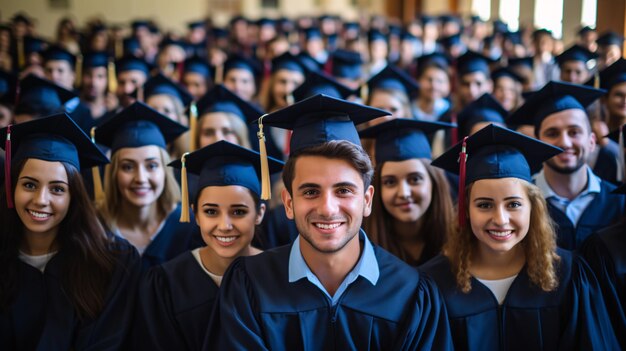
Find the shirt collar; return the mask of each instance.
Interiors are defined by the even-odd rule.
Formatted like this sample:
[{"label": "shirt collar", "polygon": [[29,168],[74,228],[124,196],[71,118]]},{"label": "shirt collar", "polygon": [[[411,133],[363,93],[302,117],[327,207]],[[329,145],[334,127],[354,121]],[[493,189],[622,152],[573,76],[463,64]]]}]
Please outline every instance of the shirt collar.
[{"label": "shirt collar", "polygon": [[[378,263],[374,251],[373,246],[362,230],[359,234],[360,240],[364,242],[364,247],[357,263],[351,273],[362,276],[374,285],[377,283],[380,273]],[[300,246],[300,235],[298,235],[291,248],[289,259],[289,283],[294,282],[304,278],[315,276],[306,263],[301,253]]]},{"label": "shirt collar", "polygon": [[[583,191],[577,196],[585,195],[591,193],[601,193],[601,182],[598,176],[595,175],[589,167],[587,167],[587,185]],[[541,190],[543,194],[546,199],[554,197],[555,198],[562,198],[554,192],[551,188],[547,182],[543,169],[535,176],[535,185]]]}]

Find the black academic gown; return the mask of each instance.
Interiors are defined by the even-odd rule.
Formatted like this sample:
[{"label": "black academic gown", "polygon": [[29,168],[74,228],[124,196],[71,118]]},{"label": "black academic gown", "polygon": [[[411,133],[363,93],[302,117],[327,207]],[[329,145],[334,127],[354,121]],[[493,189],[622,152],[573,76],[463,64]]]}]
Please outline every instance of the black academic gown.
[{"label": "black academic gown", "polygon": [[112,250],[116,253],[114,272],[106,297],[104,308],[96,319],[79,320],[69,299],[62,286],[61,279],[63,273],[61,269],[62,251],[50,259],[43,273],[39,270],[23,262],[19,262],[18,275],[18,290],[14,301],[7,312],[0,313],[0,349],[8,350],[120,350],[130,329],[140,268],[140,259],[135,249],[124,240],[117,238]]},{"label": "black academic gown", "polygon": [[291,244],[298,235],[298,231],[294,221],[287,218],[284,206],[281,205],[269,210],[265,218],[267,219],[262,223],[263,229],[263,236],[262,243],[265,250],[285,245]]},{"label": "black academic gown", "polygon": [[190,212],[190,223],[179,223],[181,207],[179,203],[175,210],[166,218],[165,223],[154,239],[146,248],[142,255],[142,272],[146,271],[151,267],[169,261],[182,253],[193,249],[202,246],[203,243],[199,228]]},{"label": "black academic gown", "polygon": [[133,349],[168,350],[201,350],[214,302],[219,292],[219,288],[213,280],[204,272],[190,251],[182,254],[170,261],[152,268],[143,278],[140,284],[137,302],[137,311],[133,325],[132,339],[134,344]]},{"label": "black academic gown", "polygon": [[620,184],[617,178],[619,166],[618,164],[619,160],[619,145],[613,141],[611,139],[607,145],[599,148],[595,164],[593,168],[593,173],[604,180],[616,185]]},{"label": "black academic gown", "polygon": [[454,343],[455,350],[619,350],[597,281],[587,264],[574,253],[559,249],[558,253],[561,258],[558,271],[559,285],[555,291],[545,292],[531,283],[525,266],[514,280],[502,305],[499,305],[491,290],[474,278],[471,279],[472,290],[465,295],[458,287],[448,259],[442,254],[418,269],[433,278],[444,296]]},{"label": "black academic gown", "polygon": [[287,245],[255,256],[237,258],[225,275],[204,346],[208,350],[432,350],[451,350],[451,342],[445,309],[439,292],[431,280],[424,278],[414,270],[389,253],[378,247],[374,248],[380,271],[380,277],[375,287],[366,279],[360,276],[350,285],[334,306],[326,295],[305,278],[292,283],[288,282],[288,263],[291,246]]},{"label": "black academic gown", "polygon": [[588,236],[592,233],[617,223],[622,217],[626,210],[625,197],[621,195],[611,193],[615,186],[605,181],[601,181],[601,190],[587,207],[584,211],[575,227],[566,215],[559,209],[547,201],[550,215],[557,225],[557,245],[562,248],[570,250],[577,250]]},{"label": "black academic gown", "polygon": [[618,338],[621,345],[622,349],[626,349],[626,237],[626,221],[610,227],[590,236],[583,245],[580,251],[587,261],[598,279],[615,333]]}]

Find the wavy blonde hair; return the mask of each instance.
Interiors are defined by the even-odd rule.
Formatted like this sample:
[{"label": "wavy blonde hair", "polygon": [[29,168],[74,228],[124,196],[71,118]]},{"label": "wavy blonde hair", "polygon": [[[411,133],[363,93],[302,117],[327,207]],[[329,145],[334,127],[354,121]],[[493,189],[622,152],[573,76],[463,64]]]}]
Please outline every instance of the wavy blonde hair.
[{"label": "wavy blonde hair", "polygon": [[[121,203],[123,199],[116,180],[116,175],[119,170],[120,164],[119,153],[117,152],[111,156],[111,163],[107,165],[105,169],[104,186],[105,197],[103,202],[96,205],[103,220],[110,230],[117,230],[117,220],[121,215]],[[180,189],[174,175],[172,168],[167,166],[170,161],[170,157],[167,151],[160,147],[158,147],[161,158],[162,166],[165,172],[164,189],[157,201],[158,212],[166,216],[175,209],[180,199]]]},{"label": "wavy blonde hair", "polygon": [[[524,249],[527,271],[531,282],[546,292],[554,290],[558,285],[557,268],[560,258],[556,252],[556,234],[554,224],[549,214],[546,202],[539,188],[530,182],[522,181],[522,185],[529,199],[531,207],[529,231],[525,238],[519,243]],[[469,293],[471,289],[471,279],[470,268],[472,261],[472,254],[477,244],[478,240],[472,232],[468,216],[465,226],[461,230],[457,227],[451,234],[444,246],[444,252],[450,261],[451,267],[456,279],[458,287],[465,293]],[[466,208],[467,210],[473,183],[466,187]]]}]

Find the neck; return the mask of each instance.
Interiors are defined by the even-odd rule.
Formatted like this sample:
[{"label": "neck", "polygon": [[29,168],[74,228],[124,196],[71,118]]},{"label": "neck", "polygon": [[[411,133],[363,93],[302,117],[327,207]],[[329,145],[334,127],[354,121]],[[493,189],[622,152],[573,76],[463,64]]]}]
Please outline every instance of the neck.
[{"label": "neck", "polygon": [[354,267],[357,263],[361,253],[361,247],[358,232],[341,250],[331,253],[323,253],[316,250],[304,239],[300,237],[300,248],[303,257],[308,266],[320,281],[328,293],[332,296],[348,274]]},{"label": "neck", "polygon": [[394,220],[392,225],[396,237],[403,243],[412,243],[419,242],[423,241],[420,231],[423,223],[423,217],[414,222],[403,222]]},{"label": "neck", "polygon": [[210,272],[214,274],[219,276],[223,276],[230,265],[237,257],[244,256],[249,256],[254,255],[259,253],[261,251],[249,245],[236,255],[232,257],[225,257],[219,256],[216,252],[211,250],[208,246],[202,247],[199,251],[202,263],[205,268]]},{"label": "neck", "polygon": [[137,207],[125,202],[121,203],[120,217],[118,220],[118,225],[120,228],[124,228],[135,231],[136,230],[152,232],[150,229],[156,229],[156,225],[163,220],[164,216],[158,209],[156,203],[147,206]]},{"label": "neck", "polygon": [[479,244],[475,251],[475,258],[471,264],[470,272],[478,278],[490,280],[501,279],[509,277],[519,273],[525,264],[525,255],[524,250],[521,244],[517,245],[510,250],[505,252],[496,252]]},{"label": "neck", "polygon": [[418,106],[423,112],[428,114],[432,114],[434,110],[434,103],[435,101],[429,98],[422,96],[420,96],[417,102]]},{"label": "neck", "polygon": [[21,245],[20,250],[26,254],[34,256],[43,255],[54,251],[57,249],[57,245],[55,239],[57,235],[56,229],[54,232],[46,233],[37,233],[25,232],[23,238]]},{"label": "neck", "polygon": [[552,190],[559,196],[567,198],[571,200],[580,194],[585,188],[588,182],[587,166],[585,165],[573,173],[567,174],[560,173],[547,166],[543,168],[546,181]]}]

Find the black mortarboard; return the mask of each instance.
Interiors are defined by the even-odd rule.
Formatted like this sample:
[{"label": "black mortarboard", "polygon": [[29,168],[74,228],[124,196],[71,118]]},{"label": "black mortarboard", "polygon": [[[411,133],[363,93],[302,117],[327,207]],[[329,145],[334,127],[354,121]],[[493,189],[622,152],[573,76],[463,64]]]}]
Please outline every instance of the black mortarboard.
[{"label": "black mortarboard", "polygon": [[211,30],[211,31],[213,38],[228,38],[229,34],[230,34],[227,28],[213,27]]},{"label": "black mortarboard", "polygon": [[389,112],[355,103],[319,94],[308,98],[272,113],[265,115],[260,122],[268,126],[293,130],[289,149],[294,153],[302,149],[334,140],[346,140],[360,146],[360,140],[355,125],[361,124],[378,117],[389,115]]},{"label": "black mortarboard", "polygon": [[313,71],[308,73],[304,83],[293,91],[293,96],[296,101],[300,101],[315,95],[322,94],[339,99],[345,99],[354,93],[354,91],[335,80],[334,78],[322,72],[317,72]]},{"label": "black mortarboard", "polygon": [[401,161],[416,158],[422,158],[431,159],[431,148],[427,135],[441,129],[446,129],[455,126],[450,123],[421,121],[410,119],[397,118],[374,126],[361,131],[359,134],[362,138],[375,138],[375,158],[377,163],[381,164],[388,161]]},{"label": "black mortarboard", "polygon": [[545,28],[539,28],[541,29],[536,29],[536,30],[532,32],[532,36],[533,40],[537,40],[538,37],[542,35],[547,35],[551,37],[553,37],[552,33],[553,32]]},{"label": "black mortarboard", "polygon": [[433,16],[427,15],[421,15],[420,19],[423,25],[432,24],[437,24],[438,22],[438,18]]},{"label": "black mortarboard", "polygon": [[358,52],[339,49],[332,52],[332,75],[337,78],[358,79],[362,76],[362,67],[363,61],[360,54]]},{"label": "black mortarboard", "polygon": [[476,124],[482,122],[491,122],[504,124],[508,113],[494,97],[490,93],[485,93],[478,99],[469,104],[458,114],[457,119],[458,127],[459,131],[458,135],[462,137],[469,135],[471,128]]},{"label": "black mortarboard", "polygon": [[233,113],[240,118],[247,124],[251,123],[260,117],[264,112],[251,103],[245,101],[222,85],[221,84],[215,86],[196,102],[200,117],[201,116],[208,113],[219,112]]},{"label": "black mortarboard", "polygon": [[460,76],[471,73],[478,72],[482,72],[489,76],[490,72],[489,68],[489,64],[496,61],[479,53],[469,50],[464,54],[459,57],[457,61],[457,70]]},{"label": "black mortarboard", "polygon": [[190,31],[191,30],[199,28],[206,28],[206,20],[197,20],[193,21],[187,22],[187,27]]},{"label": "black mortarboard", "polygon": [[28,55],[32,53],[43,53],[46,49],[48,45],[48,43],[44,40],[40,38],[28,36],[24,38],[24,51],[25,55]]},{"label": "black mortarboard", "polygon": [[210,67],[206,60],[196,56],[188,58],[184,61],[183,68],[184,73],[193,72],[201,75],[207,79],[210,79],[212,75]]},{"label": "black mortarboard", "polygon": [[604,33],[597,38],[596,43],[601,46],[605,46],[616,45],[622,47],[624,41],[624,37],[614,32],[610,31]]},{"label": "black mortarboard", "polygon": [[263,26],[274,26],[275,24],[275,20],[266,17],[262,17],[256,21],[256,25],[260,27]]},{"label": "black mortarboard", "polygon": [[65,61],[69,63],[73,68],[76,63],[76,56],[71,53],[64,48],[60,46],[56,45],[52,45],[45,50],[43,54],[44,61]]},{"label": "black mortarboard", "polygon": [[378,30],[373,29],[368,32],[368,40],[369,42],[380,41],[387,41],[387,37],[385,34]]},{"label": "black mortarboard", "polygon": [[546,117],[554,113],[570,109],[578,109],[584,111],[586,106],[590,104],[605,93],[605,90],[596,89],[582,85],[560,82],[550,81],[541,89],[529,97],[524,104],[511,115],[507,121],[507,124],[514,125],[524,125],[533,124],[538,132],[539,131],[541,123]]},{"label": "black mortarboard", "polygon": [[508,31],[504,33],[504,38],[512,43],[512,44],[517,45],[521,45],[523,44],[521,31]]},{"label": "black mortarboard", "polygon": [[319,29],[314,27],[310,27],[312,28],[307,28],[304,32],[305,40],[307,41],[315,39],[322,39],[322,37],[321,33]]},{"label": "black mortarboard", "polygon": [[493,32],[496,33],[505,33],[509,31],[508,24],[503,21],[499,19],[497,19],[493,21]]},{"label": "black mortarboard", "polygon": [[295,56],[289,52],[286,52],[281,55],[272,59],[272,64],[271,68],[272,74],[279,70],[284,70],[300,72],[300,73],[305,74],[306,68],[299,58]]},{"label": "black mortarboard", "polygon": [[405,41],[419,41],[417,36],[410,32],[411,31],[403,30],[400,36],[400,40]]},{"label": "black mortarboard", "polygon": [[24,113],[29,114],[35,114],[40,117],[64,111],[64,104],[69,100],[78,96],[73,92],[68,90],[48,80],[37,77],[32,74],[30,74],[19,81],[19,95],[17,104],[15,108],[15,113],[18,114]]},{"label": "black mortarboard", "polygon": [[143,27],[149,28],[150,26],[150,25],[149,21],[141,19],[136,20],[132,21],[131,26],[134,31],[140,28],[144,28]]},{"label": "black mortarboard", "polygon": [[125,55],[134,55],[137,51],[141,49],[141,47],[138,39],[134,37],[123,38],[123,51]]},{"label": "black mortarboard", "polygon": [[101,51],[103,52],[90,52],[85,54],[82,61],[83,69],[99,67],[107,67],[109,63],[109,56],[107,52]]},{"label": "black mortarboard", "polygon": [[518,66],[522,66],[527,67],[532,69],[534,65],[534,61],[532,55],[527,57],[513,58],[509,58],[508,61],[508,67]]},{"label": "black mortarboard", "polygon": [[[185,155],[185,167],[188,172],[199,176],[198,180],[196,197],[205,187],[212,186],[227,186],[234,185],[243,186],[259,196],[261,195],[261,169],[258,152],[228,142],[222,140]],[[284,163],[268,156],[269,173],[281,172]],[[175,160],[168,165],[174,168],[182,169],[183,163],[179,160]]]},{"label": "black mortarboard", "polygon": [[491,79],[494,81],[502,77],[508,77],[520,83],[524,83],[524,78],[519,75],[509,68],[507,67],[500,67],[492,72],[491,75]]},{"label": "black mortarboard", "polygon": [[485,20],[481,19],[483,18],[477,15],[472,15],[470,18],[470,20],[472,24],[479,23],[486,23]]},{"label": "black mortarboard", "polygon": [[449,48],[455,45],[460,45],[462,44],[461,35],[458,33],[452,35],[438,39],[438,41],[443,47],[448,48]]},{"label": "black mortarboard", "polygon": [[402,26],[395,24],[389,24],[388,29],[388,33],[390,37],[400,37],[402,34]]},{"label": "black mortarboard", "polygon": [[[626,60],[620,57],[616,62],[607,67],[599,73],[599,87],[608,91],[615,85],[620,84],[626,82]],[[595,86],[596,82],[596,77],[592,77],[592,78],[584,84],[591,86]]]},{"label": "black mortarboard", "polygon": [[111,152],[114,153],[121,148],[129,147],[133,148],[151,145],[158,146],[162,148],[166,148],[167,143],[171,142],[188,129],[186,127],[159,113],[153,109],[141,102],[135,102],[97,127],[95,133],[95,138],[97,142],[102,144],[111,148]]},{"label": "black mortarboard", "polygon": [[359,22],[351,21],[353,22],[344,22],[343,27],[346,31],[349,30],[360,30],[360,26]]},{"label": "black mortarboard", "polygon": [[456,23],[460,25],[461,24],[461,20],[458,16],[451,14],[444,14],[439,16],[439,21],[444,25],[448,23]]},{"label": "black mortarboard", "polygon": [[317,71],[321,70],[323,65],[319,62],[315,60],[312,56],[305,52],[300,52],[297,56],[301,63],[305,66],[308,71]]},{"label": "black mortarboard", "polygon": [[591,32],[595,32],[595,28],[591,28],[590,26],[584,26],[580,28],[577,33],[580,37],[581,36],[587,33]]},{"label": "black mortarboard", "polygon": [[581,46],[577,45],[573,45],[573,46],[569,48],[559,55],[555,57],[555,58],[559,65],[561,65],[568,61],[580,61],[586,64],[589,60],[594,59],[598,57],[598,55],[592,52]]},{"label": "black mortarboard", "polygon": [[0,69],[0,104],[13,106],[15,103],[17,88],[17,76],[14,74]]},{"label": "black mortarboard", "polygon": [[176,98],[181,102],[183,106],[188,106],[192,102],[193,98],[189,92],[178,84],[165,76],[161,73],[159,73],[151,78],[144,84],[145,99],[147,100],[150,96],[162,94],[169,95]]},{"label": "black mortarboard", "polygon": [[258,62],[252,59],[239,54],[231,54],[224,64],[224,76],[229,71],[233,69],[243,69],[251,72],[254,76],[258,76],[261,72],[261,68]]},{"label": "black mortarboard", "polygon": [[115,66],[118,74],[122,72],[129,71],[140,71],[144,73],[148,76],[150,71],[147,63],[143,59],[130,55],[128,55],[116,61]]},{"label": "black mortarboard", "polygon": [[405,72],[394,66],[388,65],[381,71],[369,79],[367,83],[370,94],[377,89],[388,89],[397,90],[403,92],[409,97],[420,88],[417,82]]},{"label": "black mortarboard", "polygon": [[417,65],[420,72],[424,68],[429,65],[435,65],[445,70],[449,67],[451,63],[449,57],[443,53],[433,52],[433,53],[421,56],[417,58]]},{"label": "black mortarboard", "polygon": [[168,37],[161,41],[161,42],[159,46],[162,50],[163,49],[170,46],[175,46],[180,48],[186,51],[189,45],[184,41],[175,39]]},{"label": "black mortarboard", "polygon": [[28,25],[32,24],[32,21],[30,17],[24,13],[21,12],[16,14],[11,18],[11,22],[14,23],[23,23]]}]

